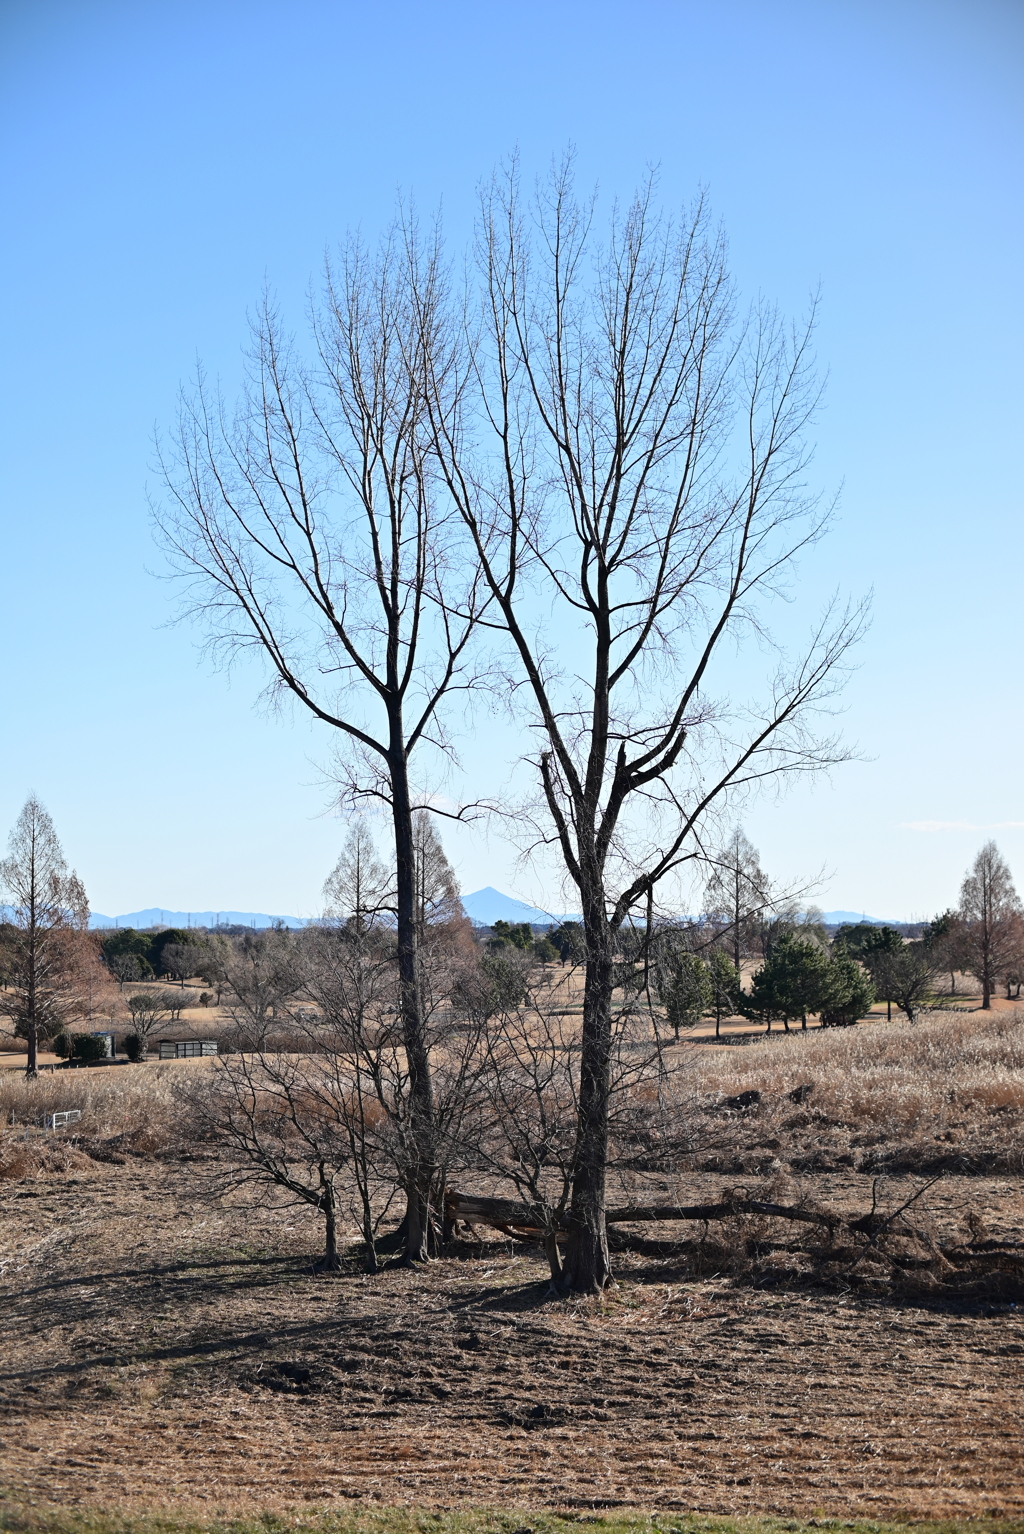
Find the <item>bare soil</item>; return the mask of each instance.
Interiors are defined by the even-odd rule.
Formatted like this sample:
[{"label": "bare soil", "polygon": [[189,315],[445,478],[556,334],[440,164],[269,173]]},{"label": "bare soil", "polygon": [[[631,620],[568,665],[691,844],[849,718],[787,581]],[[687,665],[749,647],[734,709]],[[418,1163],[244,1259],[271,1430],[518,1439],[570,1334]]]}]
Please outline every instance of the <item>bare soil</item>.
[{"label": "bare soil", "polygon": [[[617,1256],[618,1287],[601,1301],[547,1301],[540,1253],[510,1242],[464,1247],[423,1270],[315,1275],[321,1233],[311,1215],[285,1208],[256,1210],[212,1196],[205,1162],[129,1160],[70,1175],[1,1182],[3,1359],[0,1365],[0,1461],[7,1498],[23,1506],[190,1507],[222,1513],[361,1500],[424,1506],[495,1505],[541,1509],[641,1508],[881,1518],[1012,1516],[1024,1513],[1020,1404],[1024,1373],[1024,1319],[1014,1303],[900,1302],[859,1292],[755,1287],[714,1272],[694,1282],[671,1249]],[[941,1236],[980,1210],[993,1237],[1021,1238],[1024,1208],[1018,1179],[948,1176],[928,1194],[929,1215]],[[871,1204],[871,1178],[847,1170],[806,1178],[809,1196],[860,1210]],[[694,1172],[679,1190],[696,1203],[716,1197],[730,1180]]]}]

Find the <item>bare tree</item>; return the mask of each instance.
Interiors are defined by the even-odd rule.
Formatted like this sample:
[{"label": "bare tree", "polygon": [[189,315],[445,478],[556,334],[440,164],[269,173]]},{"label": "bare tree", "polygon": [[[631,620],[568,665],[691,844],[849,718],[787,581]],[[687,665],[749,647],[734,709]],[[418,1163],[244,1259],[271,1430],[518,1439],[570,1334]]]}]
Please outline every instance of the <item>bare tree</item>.
[{"label": "bare tree", "polygon": [[161,966],[183,989],[185,981],[200,973],[205,959],[204,945],[194,940],[187,943],[165,943],[161,951]]},{"label": "bare tree", "polygon": [[175,1000],[174,991],[146,991],[131,993],[124,1002],[131,1018],[133,1034],[138,1043],[133,1048],[133,1057],[136,1052],[143,1061],[148,1053],[150,1040],[156,1031],[173,1018],[169,1003]]},{"label": "bare tree", "polygon": [[227,983],[228,966],[232,962],[234,951],[229,940],[222,934],[214,933],[207,936],[202,946],[201,963],[196,972],[205,983],[213,987],[215,991],[217,1005],[220,1005],[224,987]]},{"label": "bare tree", "polygon": [[709,859],[710,867],[705,889],[705,907],[708,914],[719,918],[722,925],[722,939],[728,941],[734,967],[739,972],[742,960],[748,953],[758,925],[775,906],[777,898],[769,880],[761,868],[757,852],[738,825],[728,839]]},{"label": "bare tree", "polygon": [[393,878],[379,857],[368,827],[364,821],[358,819],[351,826],[335,867],[324,884],[324,920],[329,923],[350,924],[356,932],[368,931],[372,928],[380,929],[382,917],[395,911],[395,895]]},{"label": "bare tree", "polygon": [[416,874],[415,899],[415,918],[421,936],[438,923],[448,925],[465,919],[454,873],[444,852],[442,844],[428,813],[422,810],[414,816],[414,847]]},{"label": "bare tree", "polygon": [[5,1004],[17,1032],[27,1040],[27,1077],[36,1077],[39,1041],[60,1033],[70,1021],[85,1015],[89,1009],[89,989],[97,959],[88,936],[89,909],[84,888],[76,873],[69,870],[51,818],[34,794],[28,798],[11,833],[7,858],[0,862],[0,891],[9,903],[7,983],[9,994]]},{"label": "bare tree", "polygon": [[[421,1152],[409,1090],[409,1066],[400,1020],[397,942],[391,910],[395,878],[377,856],[366,826],[355,824],[326,887],[327,916],[305,935],[306,994],[317,1006],[309,1032],[311,1046],[335,1059],[348,1088],[338,1108],[340,1125],[346,1137],[356,1205],[352,1212],[363,1234],[368,1269],[377,1268],[381,1189],[390,1185],[406,1186]],[[469,955],[464,950],[461,912],[450,867],[430,822],[417,816],[417,967],[426,1043],[434,1058],[433,1178],[427,1220],[440,1225],[448,1166],[462,1138],[462,1124],[473,1099],[472,1082],[478,1070],[479,1021],[452,1010],[452,995],[464,992]]]},{"label": "bare tree", "polygon": [[955,911],[946,910],[926,925],[922,940],[931,952],[937,968],[948,972],[950,981],[949,995],[956,995],[956,974],[966,966],[967,961],[964,925]]},{"label": "bare tree", "polygon": [[1006,985],[1006,1000],[1019,999],[1021,986],[1024,981],[1024,914],[1018,913],[1012,919],[1011,928],[1008,933],[1000,975],[1000,980]]},{"label": "bare tree", "polygon": [[[765,307],[738,333],[723,244],[700,204],[678,224],[658,216],[649,183],[600,242],[591,205],[576,199],[568,162],[526,207],[515,168],[485,193],[480,226],[482,297],[478,336],[453,331],[426,390],[438,453],[530,701],[546,830],[579,894],[587,949],[577,1137],[564,1282],[573,1291],[598,1291],[611,1280],[604,1212],[616,937],[629,916],[700,850],[712,808],[761,782],[844,759],[842,747],[811,732],[810,717],[835,690],[863,616],[827,610],[794,660],[770,643],[770,606],[797,554],[820,534],[825,520],[806,491],[803,434],[818,400],[806,332],[792,333]],[[777,653],[758,695],[749,667],[743,678],[743,704],[730,704],[729,656],[744,634]]]},{"label": "bare tree", "polygon": [[561,1281],[563,1263],[560,1239],[573,1179],[579,1084],[578,1028],[557,1013],[535,1008],[532,1004],[502,1008],[484,1032],[485,1067],[480,1076],[481,1111],[467,1119],[469,1159],[509,1185],[527,1205],[531,1224],[541,1233],[553,1285]]},{"label": "bare tree", "polygon": [[[579,1047],[580,1022],[533,989],[510,1001],[495,990],[496,1005],[481,1032],[481,1066],[474,1079],[473,1105],[462,1121],[467,1164],[506,1184],[522,1202],[508,1211],[508,1228],[536,1232],[542,1239],[554,1290],[562,1284],[566,1219],[575,1178],[582,1057]],[[635,1129],[633,1091],[641,1085],[648,1126],[655,1121],[660,1086],[665,1083],[665,1057],[642,1009],[626,1008],[617,1017],[612,1033],[609,1075],[609,1127],[612,1132],[627,1122]]]},{"label": "bare tree", "polygon": [[339,1245],[339,1215],[344,1212],[344,1188],[349,1169],[349,1144],[345,1129],[350,1085],[337,1057],[329,1054],[270,1054],[258,1052],[223,1058],[213,1076],[183,1083],[183,1090],[204,1129],[224,1146],[232,1160],[229,1181],[237,1185],[255,1184],[264,1191],[275,1187],[297,1202],[313,1207],[324,1219],[325,1251],[317,1267],[334,1272],[343,1266]]},{"label": "bare tree", "polygon": [[143,976],[142,966],[138,955],[126,952],[112,955],[107,961],[108,967],[116,980],[122,992],[126,983],[140,980]]},{"label": "bare tree", "polygon": [[263,1050],[269,1026],[287,1010],[288,1003],[299,994],[304,978],[303,956],[291,934],[285,930],[270,929],[245,933],[232,947],[232,954],[225,967],[225,979],[232,992],[226,1008],[237,1030],[241,1046],[245,1049]]},{"label": "bare tree", "polygon": [[166,546],[193,593],[189,610],[228,651],[256,648],[269,664],[275,686],[339,734],[346,747],[342,797],[383,801],[390,811],[395,849],[396,929],[401,1014],[414,1138],[421,1149],[408,1177],[406,1255],[419,1260],[429,1252],[427,1213],[433,1176],[434,1102],[417,970],[413,753],[448,749],[440,712],[447,693],[468,686],[466,651],[478,612],[472,572],[461,582],[453,549],[451,511],[438,512],[425,409],[426,363],[446,293],[440,249],[401,229],[385,240],[375,258],[350,242],[312,315],[318,366],[302,368],[267,301],[253,330],[250,386],[232,416],[201,380],[194,396],[183,401],[173,453],[164,462],[171,507],[158,518]]},{"label": "bare tree", "polygon": [[959,909],[966,961],[982,987],[982,1008],[990,1008],[992,994],[1006,965],[1016,957],[1017,939],[1016,919],[1022,908],[1008,866],[992,840],[981,849],[962,884]]}]

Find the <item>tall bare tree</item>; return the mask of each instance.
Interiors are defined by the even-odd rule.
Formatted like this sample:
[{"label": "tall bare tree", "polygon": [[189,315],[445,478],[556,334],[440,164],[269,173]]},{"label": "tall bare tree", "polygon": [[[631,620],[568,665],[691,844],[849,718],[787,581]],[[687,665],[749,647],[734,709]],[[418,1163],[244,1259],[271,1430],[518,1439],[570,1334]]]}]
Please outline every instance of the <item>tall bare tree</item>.
[{"label": "tall bare tree", "polygon": [[990,1009],[992,994],[1005,967],[1016,956],[1017,942],[1016,918],[1022,909],[1009,868],[993,840],[983,846],[962,883],[959,910],[966,962],[982,985],[982,1009]]},{"label": "tall bare tree", "polygon": [[761,921],[774,908],[776,897],[769,881],[760,866],[758,853],[737,825],[729,838],[711,857],[705,892],[705,903],[708,913],[719,917],[723,923],[723,938],[728,941],[734,966],[738,972],[749,945],[752,925]]},{"label": "tall bare tree", "polygon": [[227,1010],[237,1030],[241,1046],[246,1049],[263,1049],[271,1022],[278,1021],[301,989],[304,978],[303,954],[293,935],[286,930],[270,929],[245,933],[232,944],[232,954],[225,967],[226,980],[231,992],[227,1005]]},{"label": "tall bare tree", "polygon": [[39,1040],[55,1036],[69,1022],[86,1014],[89,1008],[89,985],[99,964],[88,942],[89,911],[85,890],[77,874],[69,870],[51,818],[35,795],[29,796],[10,835],[8,855],[0,864],[0,893],[10,906],[8,929],[8,993],[4,1003],[18,1031],[27,1040],[27,1077],[36,1077]]},{"label": "tall bare tree", "polygon": [[[514,166],[484,194],[479,240],[482,298],[476,331],[452,330],[427,392],[438,454],[510,645],[539,739],[535,760],[548,829],[579,895],[587,948],[576,1146],[564,1281],[574,1291],[600,1291],[610,1280],[605,1204],[615,951],[621,926],[696,851],[708,812],[727,797],[762,781],[839,761],[845,754],[833,739],[817,739],[808,718],[835,690],[862,614],[827,609],[794,659],[771,641],[771,603],[798,553],[819,535],[826,519],[805,489],[804,431],[818,401],[806,331],[793,332],[764,306],[738,328],[723,244],[701,203],[678,222],[659,216],[649,182],[602,239],[596,234],[593,203],[577,199],[567,161],[529,204]],[[745,635],[776,654],[758,691],[749,663],[740,681],[729,669],[734,646]]]},{"label": "tall bare tree", "polygon": [[477,613],[472,571],[461,581],[452,542],[453,513],[438,510],[425,405],[428,354],[446,294],[440,250],[405,231],[386,238],[375,257],[350,242],[311,313],[317,365],[301,366],[268,301],[253,328],[249,386],[232,414],[200,378],[195,394],[183,399],[175,441],[163,464],[170,502],[157,517],[165,544],[191,592],[188,610],[228,652],[256,649],[269,664],[275,690],[291,697],[346,742],[342,796],[383,800],[390,813],[394,838],[400,1003],[413,1129],[420,1151],[407,1188],[406,1243],[410,1260],[427,1255],[434,1105],[417,970],[413,754],[447,747],[441,706],[451,690],[468,686],[467,649]]}]

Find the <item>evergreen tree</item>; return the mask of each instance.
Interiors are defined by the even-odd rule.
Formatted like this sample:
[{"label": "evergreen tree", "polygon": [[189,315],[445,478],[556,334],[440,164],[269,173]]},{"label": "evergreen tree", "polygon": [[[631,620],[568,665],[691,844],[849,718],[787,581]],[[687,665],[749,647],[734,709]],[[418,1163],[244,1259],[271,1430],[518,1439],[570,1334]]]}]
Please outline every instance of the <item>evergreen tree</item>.
[{"label": "evergreen tree", "polygon": [[800,1018],[805,1028],[807,1014],[819,1012],[829,999],[829,958],[816,943],[787,934],[775,943],[764,965],[755,974],[743,1008],[744,1015],[765,1022],[769,1034],[773,1020],[781,1020],[788,1034],[790,1021]]},{"label": "evergreen tree", "polygon": [[711,991],[710,1009],[715,1012],[715,1038],[720,1038],[720,1025],[722,1017],[733,1015],[741,1005],[742,995],[740,972],[722,949],[712,949],[707,961]]},{"label": "evergreen tree", "polygon": [[683,951],[676,954],[659,988],[660,997],[677,1042],[682,1029],[693,1028],[713,1005],[713,992],[711,976],[707,963],[698,955],[691,952]]}]

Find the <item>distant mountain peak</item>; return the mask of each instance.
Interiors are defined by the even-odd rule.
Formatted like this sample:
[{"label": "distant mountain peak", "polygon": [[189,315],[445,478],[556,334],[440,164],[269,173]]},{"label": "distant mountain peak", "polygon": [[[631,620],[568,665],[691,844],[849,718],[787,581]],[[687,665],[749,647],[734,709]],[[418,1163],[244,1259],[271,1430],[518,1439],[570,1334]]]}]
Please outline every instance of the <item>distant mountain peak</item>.
[{"label": "distant mountain peak", "polygon": [[548,926],[579,918],[544,911],[488,886],[461,897],[464,911],[474,925],[492,926],[497,920],[541,926]]},{"label": "distant mountain peak", "polygon": [[880,926],[898,926],[904,924],[903,920],[894,918],[882,919],[846,910],[824,911],[822,919],[826,925],[845,925],[864,924]]}]

